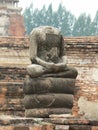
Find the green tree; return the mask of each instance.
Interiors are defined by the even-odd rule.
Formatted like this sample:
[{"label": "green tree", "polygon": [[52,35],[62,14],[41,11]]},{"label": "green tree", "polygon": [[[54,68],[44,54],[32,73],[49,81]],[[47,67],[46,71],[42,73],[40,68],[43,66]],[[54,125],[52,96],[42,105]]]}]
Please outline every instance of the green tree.
[{"label": "green tree", "polygon": [[92,24],[90,16],[86,16],[85,12],[83,15],[82,13],[76,21],[73,28],[73,33],[72,31],[73,36],[87,36],[92,34],[91,29],[92,31],[91,26]]},{"label": "green tree", "polygon": [[73,16],[69,11],[66,10],[66,9],[61,3],[58,8],[57,12],[54,13],[53,18],[54,16],[53,25],[59,28],[64,36],[70,36],[72,33],[72,28],[74,24],[75,20],[74,14]]},{"label": "green tree", "polygon": [[43,8],[41,10],[35,9],[33,11],[33,4],[32,4],[27,8],[25,9],[24,14],[25,24],[27,32],[27,34],[29,34],[33,28],[40,26],[47,25],[56,27],[60,29],[63,35],[68,36],[72,35],[72,28],[74,24],[75,20],[75,17],[68,11],[66,9],[62,4],[60,4],[57,10],[58,11],[53,11],[52,6],[52,4],[49,5],[47,9],[46,8],[44,5]]},{"label": "green tree", "polygon": [[48,7],[47,11],[46,12],[46,19],[45,17],[46,21],[46,25],[48,25],[52,26],[53,24],[53,12],[52,5],[51,3]]},{"label": "green tree", "polygon": [[98,11],[97,9],[96,14],[92,23],[92,35],[98,35]]},{"label": "green tree", "polygon": [[46,25],[46,7],[44,5],[43,8],[41,10],[35,9],[33,14],[33,18],[34,20],[32,24],[35,26],[33,27],[43,26],[41,25]]},{"label": "green tree", "polygon": [[31,28],[33,28],[32,20],[33,12],[33,5],[31,4],[30,6],[26,8],[23,14],[24,18],[25,25],[26,29],[26,33],[29,34],[31,32]]},{"label": "green tree", "polygon": [[85,29],[85,36],[89,36],[93,35],[93,23],[91,19],[90,15],[88,15],[86,20]]}]

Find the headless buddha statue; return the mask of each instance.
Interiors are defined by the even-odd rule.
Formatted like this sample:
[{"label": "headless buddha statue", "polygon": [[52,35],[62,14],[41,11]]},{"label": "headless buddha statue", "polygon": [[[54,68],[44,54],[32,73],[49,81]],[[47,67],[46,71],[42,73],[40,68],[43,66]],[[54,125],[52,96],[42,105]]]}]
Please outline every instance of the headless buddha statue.
[{"label": "headless buddha statue", "polygon": [[49,26],[43,26],[33,29],[33,30],[30,35],[30,59],[32,63],[32,64],[27,67],[27,71],[30,76],[30,77],[34,78],[41,77],[59,77],[72,78],[76,78],[77,76],[77,70],[74,68],[68,67],[66,63],[66,59],[64,47],[64,40],[62,35],[61,34],[59,29]]}]

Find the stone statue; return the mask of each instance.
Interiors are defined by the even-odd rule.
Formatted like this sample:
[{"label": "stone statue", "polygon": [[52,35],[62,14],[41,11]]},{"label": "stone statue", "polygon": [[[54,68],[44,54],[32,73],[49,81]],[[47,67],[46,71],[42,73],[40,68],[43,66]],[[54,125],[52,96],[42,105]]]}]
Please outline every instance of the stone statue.
[{"label": "stone statue", "polygon": [[42,27],[36,28],[31,32],[30,39],[30,57],[32,64],[27,67],[27,70],[30,76],[33,77],[37,77],[41,76],[45,77],[49,76],[54,77],[65,77],[70,78],[68,77],[76,78],[77,74],[77,71],[73,68],[69,68],[66,64],[66,58],[64,50],[64,41],[62,35],[60,34],[60,30],[59,30],[56,28],[49,26],[44,26]]},{"label": "stone statue", "polygon": [[73,97],[75,86],[75,80],[78,74],[76,69],[74,68],[68,67],[66,63],[66,59],[64,47],[64,40],[62,35],[61,34],[59,29],[49,26],[44,26],[33,29],[33,30],[30,35],[30,59],[32,63],[31,65],[27,66],[27,71],[30,77],[24,81],[24,88],[25,98],[24,96],[25,113],[27,117],[49,117],[50,114],[62,114],[71,113],[73,105]]}]

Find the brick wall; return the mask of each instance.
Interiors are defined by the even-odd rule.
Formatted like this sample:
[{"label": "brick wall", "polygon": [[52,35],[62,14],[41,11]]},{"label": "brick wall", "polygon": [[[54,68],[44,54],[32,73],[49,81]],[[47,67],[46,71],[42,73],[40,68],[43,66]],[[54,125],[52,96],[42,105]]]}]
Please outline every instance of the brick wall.
[{"label": "brick wall", "polygon": [[77,79],[76,86],[79,86],[80,92],[79,90],[75,96],[75,101],[73,111],[75,115],[79,114],[82,116],[89,118],[97,118],[98,120],[98,115],[96,112],[96,111],[98,108],[98,37],[75,37],[73,38],[65,38],[66,56],[67,54],[68,61],[67,61],[69,66],[71,66],[75,67],[78,71],[79,74],[78,75]]},{"label": "brick wall", "polygon": [[25,116],[24,115],[24,107],[22,101],[24,96],[23,91],[23,82],[27,75],[26,72],[26,67],[29,63],[30,65],[29,54],[28,46],[29,42],[29,39],[25,37],[26,38],[20,37],[0,37],[0,114],[9,115]]},{"label": "brick wall", "polygon": [[10,8],[6,6],[2,6],[4,5],[0,6],[0,36],[25,36],[25,30],[26,32],[24,25],[24,20],[22,15],[21,14],[21,8],[16,7],[18,8]]},{"label": "brick wall", "polygon": [[9,36],[25,36],[25,30],[24,23],[23,16],[22,16],[19,14],[11,14],[9,18],[9,23],[10,23],[8,32]]},{"label": "brick wall", "polygon": [[[98,108],[98,58],[98,37],[72,37],[70,38],[64,38],[65,40],[65,44],[66,50],[65,54],[67,55],[67,62],[68,66],[75,67],[78,71],[78,75],[76,83],[76,87],[78,91],[75,92],[75,97],[73,110],[73,114],[77,116],[83,116],[87,118],[93,118],[98,119],[98,115],[96,112]],[[0,72],[1,78],[0,89],[3,91],[0,91],[1,96],[0,97],[4,97],[5,99],[9,98],[7,96],[13,89],[15,85],[15,88],[17,85],[18,89],[17,92],[21,90],[22,91],[20,88],[22,87],[24,79],[28,76],[26,73],[26,66],[31,63],[29,59],[29,51],[28,49],[29,45],[29,41],[28,37],[0,37],[0,54],[1,52],[0,59]],[[0,109],[0,113],[15,114],[15,112],[20,115],[24,115],[24,110],[23,106],[22,106],[20,110],[17,107],[17,103],[15,104],[14,100],[11,104],[5,105],[9,108],[5,110],[7,111],[3,111],[2,106]],[[11,98],[15,99],[14,94],[13,92],[10,98]],[[23,105],[21,100],[18,105]],[[7,86],[12,86],[12,89],[10,88]],[[16,102],[19,101],[17,98]],[[7,99],[5,102],[8,103]],[[11,85],[8,85],[8,81],[9,83]],[[20,97],[22,93],[21,92]]]},{"label": "brick wall", "polygon": [[42,119],[44,118],[32,118],[18,117],[4,116],[0,116],[0,130],[98,130],[98,121],[94,121],[85,119],[75,118],[74,119],[70,117],[71,118],[61,117],[63,118],[58,117],[46,118]]}]

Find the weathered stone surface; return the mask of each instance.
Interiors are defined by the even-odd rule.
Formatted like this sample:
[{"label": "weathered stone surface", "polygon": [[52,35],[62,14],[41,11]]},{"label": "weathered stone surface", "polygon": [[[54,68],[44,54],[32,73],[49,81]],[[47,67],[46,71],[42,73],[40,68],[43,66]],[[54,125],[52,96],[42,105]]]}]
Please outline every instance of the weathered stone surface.
[{"label": "weathered stone surface", "polygon": [[25,124],[25,126],[37,124],[46,124],[44,123],[48,122],[52,124],[61,125],[73,125],[71,126],[78,125],[76,126],[81,125],[86,126],[90,125],[93,126],[97,126],[96,124],[94,125],[93,123],[93,125],[89,122],[91,121],[84,118],[74,118],[76,117],[72,118],[68,117],[70,118],[66,117],[68,118],[56,118],[58,117],[54,118],[32,118],[34,117],[30,118],[15,116],[9,116],[1,115],[0,118],[0,126],[7,125],[16,125],[16,126],[21,124],[21,125]]},{"label": "weathered stone surface", "polygon": [[69,125],[56,125],[55,130],[69,130]]},{"label": "weathered stone surface", "polygon": [[49,117],[49,115],[54,114],[62,114],[60,113],[65,114],[67,114],[72,112],[72,110],[67,108],[38,108],[34,109],[26,109],[25,112],[25,116],[28,117],[35,117],[37,118],[44,117],[42,118]]},{"label": "weathered stone surface", "polygon": [[[71,66],[76,67],[79,73],[78,78],[77,76],[77,81],[76,85],[79,86],[80,86],[81,92],[76,93],[75,96],[73,112],[77,115],[80,108],[78,106],[78,100],[80,96],[86,97],[88,101],[94,102],[98,100],[98,86],[97,79],[94,75],[96,70],[98,70],[98,53],[97,55],[98,49],[98,37],[95,37],[91,36],[89,37],[66,37],[64,38],[65,42],[66,54],[68,58],[67,57],[67,62],[69,66]],[[0,68],[1,68],[0,72],[3,68],[2,74],[5,74],[5,77],[1,79],[4,81],[10,82],[9,81],[16,81],[15,79],[17,79],[17,83],[18,82],[22,81],[25,79],[26,73],[23,72],[26,70],[24,70],[29,63],[30,65],[29,56],[28,50],[29,44],[29,38],[27,37],[0,37],[0,49],[1,47],[0,54]],[[15,74],[12,78],[11,74],[12,76],[14,73],[14,72],[18,74],[17,78],[14,78],[16,77]],[[14,62],[12,62],[13,60],[11,60],[12,57],[16,57],[14,59]],[[11,67],[8,69],[6,69],[7,65]],[[5,112],[1,111],[0,114],[4,113]],[[8,111],[7,114],[11,113],[12,112]],[[14,110],[12,113],[15,115],[17,112],[15,114]],[[10,68],[13,71],[9,71]],[[7,58],[9,60],[4,60]],[[17,67],[17,72],[16,69],[16,65]],[[15,51],[12,50],[14,49]],[[6,115],[6,110],[5,113]]]},{"label": "weathered stone surface", "polygon": [[0,114],[9,115],[10,115],[24,116],[24,106],[22,101],[24,96],[23,89],[23,84],[20,82],[0,82]]},{"label": "weathered stone surface", "polygon": [[20,126],[22,125],[16,126],[0,126],[0,130],[54,130],[55,126],[51,124],[47,124],[49,123],[43,125],[37,124],[30,126],[26,126],[24,125]]},{"label": "weathered stone surface", "polygon": [[69,130],[91,130],[91,127],[88,125],[89,126],[85,125],[87,126],[83,125],[71,125],[73,126],[69,126]]},{"label": "weathered stone surface", "polygon": [[29,127],[25,126],[18,126],[14,127],[14,130],[29,130]]},{"label": "weathered stone surface", "polygon": [[37,78],[43,75],[44,73],[44,67],[36,64],[32,64],[27,66],[27,71],[30,76],[30,77],[35,78]]},{"label": "weathered stone surface", "polygon": [[[8,1],[7,2],[3,0],[1,0],[0,5],[0,17],[1,15],[0,20],[0,24],[1,22],[0,29],[0,36],[24,36],[25,34],[25,29],[24,25],[23,16],[21,14],[21,8],[16,7],[16,3],[18,5],[17,3],[20,1],[16,0],[18,1]],[[11,3],[13,2],[13,4]]]},{"label": "weathered stone surface", "polygon": [[74,118],[75,116],[71,114],[65,114],[67,113],[63,114],[52,114],[48,116],[51,118],[69,118],[67,119],[71,118]]},{"label": "weathered stone surface", "polygon": [[38,94],[29,95],[25,95],[24,100],[24,105],[26,109],[39,108],[65,108],[63,107],[68,108],[72,108],[73,106],[73,95],[69,94],[58,94],[51,93],[47,94],[42,94],[38,95],[40,94],[36,95]]},{"label": "weathered stone surface", "polygon": [[[50,118],[30,118],[18,117],[14,116],[16,117],[6,116],[0,115],[0,130],[98,130],[98,124],[95,126],[94,124],[92,125],[89,120],[82,118],[74,118],[76,117],[72,118],[71,117],[67,118],[57,118],[56,116],[55,120],[59,121],[58,123],[56,122],[52,122],[54,121],[54,118],[51,118],[51,121]],[[62,121],[63,119],[63,123]]]},{"label": "weathered stone surface", "polygon": [[[91,124],[90,121],[84,118],[77,117],[73,116],[75,117],[69,117],[71,116],[67,117],[55,117],[49,118],[49,120],[48,121],[54,124],[61,125],[69,125],[67,124],[72,125],[86,125],[84,126]],[[92,124],[95,125],[97,124]],[[60,113],[60,115],[61,115],[61,114]]]},{"label": "weathered stone surface", "polygon": [[98,126],[93,126],[92,125],[91,130],[98,130]]},{"label": "weathered stone surface", "polygon": [[48,123],[40,125],[37,124],[29,128],[31,129],[28,130],[55,130],[55,126],[53,124],[49,124]]},{"label": "weathered stone surface", "polygon": [[[77,70],[74,68],[72,68],[67,66],[63,69],[64,70],[60,69],[58,73],[53,72],[55,73],[52,72],[48,74],[47,73],[41,76],[44,77],[54,77],[61,78],[59,77],[65,78],[69,78],[76,79],[76,78],[78,74]],[[60,68],[64,68],[62,66]]]},{"label": "weathered stone surface", "polygon": [[35,57],[36,56],[37,56],[44,60],[44,61],[48,61],[48,63],[50,59],[54,62],[55,62],[54,57],[53,58],[52,54],[55,53],[55,59],[58,59],[57,49],[59,51],[60,46],[62,46],[62,44],[60,44],[62,40],[60,32],[60,30],[54,27],[48,26],[41,26],[43,27],[39,27],[32,30],[30,37],[30,57],[31,61],[33,61]]},{"label": "weathered stone surface", "polygon": [[24,81],[24,85],[23,89],[25,94],[37,94],[41,93],[39,94],[44,93],[65,93],[74,94],[75,86],[75,79],[61,78],[52,78],[48,77],[50,78],[40,78],[36,79],[38,78],[31,79],[33,78],[28,78]]},{"label": "weathered stone surface", "polygon": [[97,126],[98,124],[98,120],[94,119],[95,120],[90,119],[90,124],[93,126]]},{"label": "weathered stone surface", "polygon": [[[63,114],[64,110],[63,109],[58,111],[58,109],[54,109],[55,108],[67,108],[72,109],[73,105],[73,96],[75,88],[75,80],[77,76],[78,73],[76,69],[68,67],[66,64],[66,57],[64,54],[64,41],[63,37],[60,32],[60,30],[54,27],[50,26],[44,26],[33,29],[30,36],[30,48],[29,46],[30,52],[30,59],[32,63],[31,65],[27,66],[27,70],[28,74],[30,77],[29,81],[25,81],[24,86],[24,94],[25,92],[24,101],[23,100],[26,111],[26,114],[28,117],[31,116],[30,113],[32,113],[32,115],[42,117],[49,116],[49,114],[53,114],[57,113]],[[37,113],[37,108],[44,108],[44,113],[43,110],[38,109]],[[35,114],[35,115],[34,114],[34,108],[36,108]],[[27,109],[31,109],[33,110],[32,112]],[[66,82],[64,78],[68,78],[66,80]],[[52,109],[48,109],[51,108],[53,108]],[[69,113],[68,110],[67,113]],[[41,113],[40,115],[38,114]]]},{"label": "weathered stone surface", "polygon": [[72,78],[76,78],[78,73],[76,69],[73,69],[69,67],[67,67],[66,62],[66,56],[64,54],[64,41],[63,37],[60,32],[60,30],[54,27],[50,26],[40,26],[42,27],[38,27],[32,30],[30,37],[30,59],[33,65],[30,65],[27,69],[28,74],[33,78],[36,78],[36,74],[38,77],[42,75],[43,77],[45,73],[45,77],[61,77]]},{"label": "weathered stone surface", "polygon": [[13,36],[15,37],[0,37],[0,55],[1,53],[0,58],[0,68],[2,68],[3,70],[4,67],[9,68],[15,68],[13,69],[18,68],[22,69],[27,68],[25,67],[31,63],[29,59],[29,52],[28,48],[29,42],[28,44],[29,40],[29,39],[25,37],[17,37]]},{"label": "weathered stone surface", "polygon": [[[72,78],[72,79],[76,79],[77,76],[78,74],[77,70],[75,68],[67,67],[65,63],[64,64],[62,63],[61,64],[59,63],[59,64],[50,63],[48,64],[48,62],[44,62],[44,61],[42,61],[41,59],[39,59],[39,62],[41,60],[42,63],[41,64],[43,64],[43,65],[31,64],[31,65],[27,66],[27,72],[31,78],[39,78],[39,77],[46,77],[47,78],[47,77],[56,77],[56,78],[60,78],[61,76],[62,78]],[[38,64],[40,64],[40,62]],[[45,63],[44,65],[43,63]],[[38,59],[38,58],[37,58]],[[65,65],[64,64],[65,64]]]},{"label": "weathered stone surface", "polygon": [[14,130],[14,126],[0,126],[0,130]]},{"label": "weathered stone surface", "polygon": [[[79,112],[81,115],[82,113],[84,117],[90,119],[94,120],[98,120],[98,115],[97,111],[98,107],[98,102],[97,101],[93,102],[92,101],[88,101],[87,98],[81,97],[80,97],[78,101],[78,104],[80,108]],[[86,103],[86,108],[85,106]]]},{"label": "weathered stone surface", "polygon": [[10,36],[8,35],[13,36],[19,36],[17,37],[21,36],[25,36],[25,29],[23,17],[21,14],[10,14],[9,21],[10,25],[8,29],[8,34],[6,35]]},{"label": "weathered stone surface", "polygon": [[25,79],[27,74],[25,68],[17,67],[0,67],[0,78],[2,82],[10,82],[8,81],[13,82],[19,82],[19,83],[23,81],[24,77]]},{"label": "weathered stone surface", "polygon": [[23,98],[24,97],[23,88],[23,83],[19,82],[0,82],[0,97],[4,97],[3,96],[6,98],[17,98],[15,99],[19,98]]},{"label": "weathered stone surface", "polygon": [[17,110],[13,109],[14,110],[7,108],[6,110],[2,109],[0,111],[0,115],[9,115],[13,116],[24,117],[25,115],[25,109],[23,107],[21,110]]},{"label": "weathered stone surface", "polygon": [[24,106],[22,102],[23,99],[18,98],[14,99],[16,98],[9,98],[5,97],[7,98],[1,97],[0,100],[0,111],[23,111],[24,110]]}]

